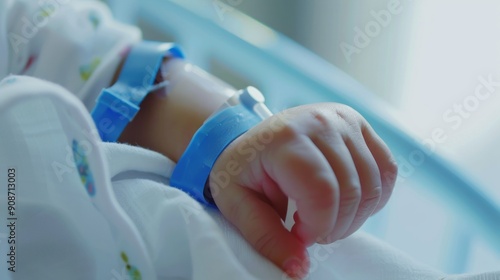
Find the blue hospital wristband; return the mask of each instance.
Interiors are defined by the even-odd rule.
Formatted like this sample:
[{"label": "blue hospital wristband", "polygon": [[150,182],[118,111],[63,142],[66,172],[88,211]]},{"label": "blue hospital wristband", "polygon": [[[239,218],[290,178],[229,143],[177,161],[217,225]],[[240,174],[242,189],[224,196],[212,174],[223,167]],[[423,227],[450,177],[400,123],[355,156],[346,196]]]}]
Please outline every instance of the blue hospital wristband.
[{"label": "blue hospital wristband", "polygon": [[263,106],[263,98],[256,98],[251,92],[257,92],[257,95],[262,95],[256,89],[251,87],[241,91],[240,98],[241,104],[223,109],[207,119],[200,129],[196,132],[186,150],[178,162],[170,179],[170,185],[179,189],[189,194],[200,203],[210,206],[216,207],[208,187],[208,180],[213,166],[220,155],[228,145],[241,135],[262,121],[263,117],[255,110],[255,104],[260,104]]},{"label": "blue hospital wristband", "polygon": [[140,109],[140,105],[151,90],[161,66],[164,58],[168,56],[179,58],[184,58],[184,55],[177,45],[170,43],[164,43],[149,41],[143,41],[133,46],[130,51],[116,83],[109,88],[103,89],[96,102],[97,103],[91,113],[101,138],[105,142],[115,142],[119,137],[129,122],[131,122]]}]

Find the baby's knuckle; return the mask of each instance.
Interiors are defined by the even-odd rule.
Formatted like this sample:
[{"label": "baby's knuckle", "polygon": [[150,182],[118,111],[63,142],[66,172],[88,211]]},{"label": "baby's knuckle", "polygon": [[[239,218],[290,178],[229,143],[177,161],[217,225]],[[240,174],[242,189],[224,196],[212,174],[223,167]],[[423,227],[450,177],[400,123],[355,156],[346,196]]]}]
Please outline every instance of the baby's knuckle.
[{"label": "baby's knuckle", "polygon": [[351,107],[346,105],[339,105],[337,109],[336,108],[335,113],[337,117],[348,125],[352,127],[361,127],[365,123],[365,119],[361,116],[361,114]]},{"label": "baby's knuckle", "polygon": [[331,115],[323,110],[313,110],[310,112],[317,125],[319,125],[321,127],[327,127],[331,125],[331,120],[332,122]]},{"label": "baby's knuckle", "polygon": [[337,111],[337,114],[341,116],[345,119],[356,118],[362,118],[362,117],[358,111],[353,108],[349,106],[344,104],[340,104]]},{"label": "baby's knuckle", "polygon": [[362,194],[361,186],[360,185],[359,180],[350,180],[350,182],[345,183],[342,187],[342,199],[344,202],[351,203],[357,203],[361,200]]},{"label": "baby's knuckle", "polygon": [[372,198],[368,199],[364,199],[361,203],[357,213],[356,216],[362,218],[362,221],[366,220],[372,213],[378,203],[379,200],[376,198]]},{"label": "baby's knuckle", "polygon": [[382,197],[383,190],[381,186],[379,185],[378,185],[371,188],[367,191],[363,192],[363,200],[366,201],[380,199],[381,195]]}]

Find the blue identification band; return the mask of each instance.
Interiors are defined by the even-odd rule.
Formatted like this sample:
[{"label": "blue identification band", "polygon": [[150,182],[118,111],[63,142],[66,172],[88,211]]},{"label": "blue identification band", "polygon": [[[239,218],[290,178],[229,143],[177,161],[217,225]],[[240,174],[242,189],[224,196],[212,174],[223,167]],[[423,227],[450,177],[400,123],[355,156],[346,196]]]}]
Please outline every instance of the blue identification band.
[{"label": "blue identification band", "polygon": [[182,51],[174,44],[149,41],[143,41],[133,46],[127,58],[117,81],[112,87],[103,89],[91,114],[102,140],[106,142],[115,142],[128,124],[135,116],[139,110],[139,106],[150,91],[153,85],[164,58],[168,56],[180,58],[184,58]]},{"label": "blue identification band", "polygon": [[189,194],[201,203],[206,205],[215,206],[211,197],[211,195],[206,186],[211,170],[217,159],[227,146],[239,136],[262,121],[262,120],[252,109],[247,106],[241,104],[223,110],[210,117],[194,135],[191,142],[179,161],[170,179],[170,185],[179,189]]}]

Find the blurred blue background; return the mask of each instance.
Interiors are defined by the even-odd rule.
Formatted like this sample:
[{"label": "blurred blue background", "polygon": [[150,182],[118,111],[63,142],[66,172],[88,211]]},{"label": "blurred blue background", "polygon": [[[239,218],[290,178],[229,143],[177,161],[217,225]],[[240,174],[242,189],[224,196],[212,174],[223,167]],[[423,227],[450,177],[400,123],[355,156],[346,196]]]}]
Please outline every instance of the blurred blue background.
[{"label": "blurred blue background", "polygon": [[255,85],[265,92],[271,109],[277,110],[304,103],[333,101],[345,103],[360,111],[389,144],[401,166],[396,190],[388,207],[369,222],[364,229],[409,254],[419,261],[449,273],[479,272],[500,268],[500,189],[497,183],[500,153],[497,146],[500,141],[500,89],[500,21],[498,17],[500,2],[492,0],[462,1],[443,0],[437,1],[381,0],[348,1],[344,0],[211,0],[155,1],[114,0],[109,2],[115,14],[124,21],[137,24],[143,29],[145,38],[177,41],[185,48],[190,60],[237,87]]}]

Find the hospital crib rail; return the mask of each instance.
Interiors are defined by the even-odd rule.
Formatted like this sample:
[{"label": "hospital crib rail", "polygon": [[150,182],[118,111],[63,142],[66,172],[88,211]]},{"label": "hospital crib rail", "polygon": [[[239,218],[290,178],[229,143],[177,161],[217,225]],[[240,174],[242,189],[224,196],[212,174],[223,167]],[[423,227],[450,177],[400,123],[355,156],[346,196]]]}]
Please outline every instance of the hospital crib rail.
[{"label": "hospital crib rail", "polygon": [[[425,152],[425,162],[413,170],[411,176],[405,178],[408,184],[434,196],[446,207],[470,227],[458,226],[454,229],[481,236],[496,254],[500,255],[500,209],[481,192],[479,188],[460,171],[436,154],[428,153],[425,148],[396,123],[387,112],[391,110],[351,77],[292,41],[220,1],[204,0],[173,0],[169,1],[141,0],[108,0],[116,17],[123,21],[145,27],[150,30],[144,34],[146,39],[168,40],[177,42],[183,47],[189,59],[203,68],[233,82],[237,86],[253,85],[261,89],[266,96],[268,106],[275,111],[300,104],[331,101],[347,104],[361,113],[388,144],[395,155],[405,158],[416,152]],[[462,273],[469,253],[471,238],[470,234],[458,234],[452,238],[450,248],[456,248],[443,255],[442,269],[450,273]],[[384,239],[382,234],[374,229],[373,233]]]}]

